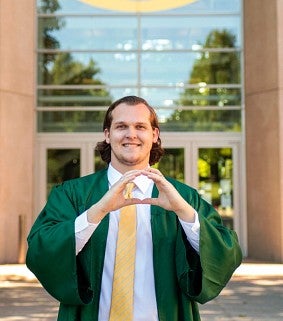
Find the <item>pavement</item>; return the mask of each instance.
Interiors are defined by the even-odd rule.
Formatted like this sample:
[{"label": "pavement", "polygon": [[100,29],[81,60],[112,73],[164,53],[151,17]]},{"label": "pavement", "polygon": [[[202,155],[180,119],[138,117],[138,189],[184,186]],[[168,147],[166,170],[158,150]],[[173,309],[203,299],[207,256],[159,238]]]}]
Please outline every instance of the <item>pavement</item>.
[{"label": "pavement", "polygon": [[[258,262],[250,262],[246,261],[236,270],[230,281],[218,297],[210,302],[200,306],[201,320],[206,321],[283,321],[283,264],[274,264]],[[47,293],[37,281],[32,273],[24,266],[26,265],[0,265],[0,321],[56,321],[58,308],[58,302]]]}]

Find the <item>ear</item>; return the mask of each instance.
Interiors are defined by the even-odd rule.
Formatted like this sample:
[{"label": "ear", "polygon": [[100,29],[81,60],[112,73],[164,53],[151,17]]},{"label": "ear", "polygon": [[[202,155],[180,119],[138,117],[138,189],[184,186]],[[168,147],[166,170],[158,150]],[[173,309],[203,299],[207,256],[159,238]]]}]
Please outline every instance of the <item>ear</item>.
[{"label": "ear", "polygon": [[159,135],[160,133],[158,128],[154,128],[153,131],[153,143],[156,143],[158,141]]},{"label": "ear", "polygon": [[108,129],[106,128],[104,131],[104,135],[106,143],[110,144],[110,133]]}]

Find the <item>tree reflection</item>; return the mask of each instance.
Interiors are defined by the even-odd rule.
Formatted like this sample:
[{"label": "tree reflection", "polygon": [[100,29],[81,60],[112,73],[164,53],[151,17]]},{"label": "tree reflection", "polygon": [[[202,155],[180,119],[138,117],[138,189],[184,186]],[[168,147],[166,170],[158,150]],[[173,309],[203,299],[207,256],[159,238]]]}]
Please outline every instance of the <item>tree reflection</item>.
[{"label": "tree reflection", "polygon": [[[204,51],[200,53],[199,57],[194,63],[188,82],[189,85],[197,85],[197,88],[186,88],[176,103],[180,106],[199,107],[215,106],[220,107],[224,107],[223,110],[176,110],[168,120],[169,123],[183,121],[179,124],[185,130],[221,130],[225,130],[240,131],[241,126],[240,119],[240,111],[236,110],[225,110],[225,106],[233,106],[241,104],[240,88],[227,88],[226,84],[231,85],[240,84],[240,61],[238,51]],[[227,31],[213,30],[208,36],[202,48],[214,49],[217,48],[235,48],[235,36]],[[225,85],[219,87],[214,85]]]},{"label": "tree reflection", "polygon": [[[52,18],[48,18],[48,22],[41,26],[39,37],[41,40],[41,46],[45,49],[52,50],[45,53],[39,57],[39,83],[45,85],[54,86],[39,92],[39,105],[48,106],[86,107],[103,106],[109,106],[112,100],[109,91],[105,89],[105,84],[99,79],[100,69],[96,62],[92,59],[85,63],[75,60],[70,52],[65,52],[55,53],[51,51],[55,49],[60,49],[60,42],[52,35],[54,30],[58,30],[64,26],[64,18],[52,15]],[[96,124],[101,125],[105,112],[100,110],[96,111],[75,110],[67,112],[46,112],[42,114],[38,124],[44,125],[46,131],[50,130],[54,131],[92,131]],[[39,12],[46,14],[53,14],[61,8],[57,0],[42,0],[39,7]]]}]

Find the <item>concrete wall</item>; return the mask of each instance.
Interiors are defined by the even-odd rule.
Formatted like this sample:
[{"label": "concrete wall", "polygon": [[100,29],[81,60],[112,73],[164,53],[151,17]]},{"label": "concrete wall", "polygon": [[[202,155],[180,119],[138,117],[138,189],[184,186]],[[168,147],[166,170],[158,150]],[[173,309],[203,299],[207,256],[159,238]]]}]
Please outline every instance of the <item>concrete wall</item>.
[{"label": "concrete wall", "polygon": [[283,39],[282,35],[283,27],[282,21],[283,15],[282,0],[263,1],[253,0],[244,1],[245,64],[246,117],[246,142],[247,164],[247,206],[248,228],[248,253],[250,257],[267,260],[283,262],[283,231],[282,227],[283,213],[282,199],[283,187],[282,181],[283,177],[283,168],[282,145],[283,141],[282,84],[282,43]]},{"label": "concrete wall", "polygon": [[[11,263],[24,260],[25,250],[24,246],[27,230],[25,226],[30,225],[33,200],[33,181],[34,115],[34,79],[35,57],[34,53],[35,25],[34,21],[35,9],[35,1],[31,0],[12,1],[0,0],[0,154],[0,263]],[[21,244],[21,232],[23,241]]]},{"label": "concrete wall", "polygon": [[[280,171],[280,183],[281,205],[281,236],[283,233],[283,1],[278,0],[277,3],[278,28],[277,40],[278,42],[278,58],[279,64],[278,68],[279,74],[278,80],[279,84],[279,115],[280,123],[279,121],[280,126],[279,130],[280,144],[280,162],[281,166]],[[283,235],[281,238],[281,262],[283,262]]]}]

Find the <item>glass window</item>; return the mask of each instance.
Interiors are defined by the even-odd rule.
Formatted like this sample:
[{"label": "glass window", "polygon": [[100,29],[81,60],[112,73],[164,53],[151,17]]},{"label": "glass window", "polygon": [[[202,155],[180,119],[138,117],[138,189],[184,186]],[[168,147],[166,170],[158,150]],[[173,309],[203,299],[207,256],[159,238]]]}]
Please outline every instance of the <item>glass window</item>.
[{"label": "glass window", "polygon": [[124,96],[129,95],[137,95],[137,91],[136,88],[129,88],[125,87],[121,88],[110,88],[106,86],[95,86],[82,89],[71,87],[55,88],[49,87],[49,89],[39,89],[37,99],[38,107],[50,107],[50,109],[53,107],[92,107],[96,106],[100,107],[108,107],[112,101]]},{"label": "glass window", "polygon": [[169,87],[141,87],[141,93],[142,97],[151,102],[152,105],[165,110],[172,110],[172,108],[183,109],[188,106],[213,106],[217,107],[234,106],[240,106],[241,102],[241,88],[236,86],[226,87],[212,87],[200,82],[197,86],[185,88],[185,84]]},{"label": "glass window", "polygon": [[137,85],[137,74],[138,70],[137,61],[137,56],[134,52],[123,53],[125,52],[107,53],[90,53],[64,52],[62,53],[51,53],[39,54],[38,61],[38,81],[40,85],[100,85],[104,84],[113,85]]},{"label": "glass window", "polygon": [[214,206],[221,215],[225,224],[231,228],[233,228],[233,215],[234,217],[233,208],[233,165],[232,148],[200,148],[199,151],[198,165],[199,181],[199,192],[201,196]]},{"label": "glass window", "polygon": [[141,65],[141,79],[142,85],[147,85],[151,84],[160,85],[177,85],[186,83],[195,84],[203,83],[204,84],[238,84],[240,80],[240,54],[237,52],[210,52],[209,51],[202,53],[196,53],[164,52],[160,53],[150,52],[142,54]]},{"label": "glass window", "polygon": [[107,88],[102,87],[86,89],[81,89],[65,87],[61,89],[38,89],[38,107],[57,107],[74,106],[72,107],[81,106],[85,107],[92,106],[109,106],[112,100],[109,92]]},{"label": "glass window", "polygon": [[137,21],[136,17],[101,17],[97,16],[93,17],[60,17],[39,17],[38,23],[39,33],[38,32],[39,39],[38,40],[39,48],[46,49],[76,50],[112,50],[127,51],[137,49]]},{"label": "glass window", "polygon": [[165,176],[169,176],[178,180],[182,182],[185,182],[184,169],[185,165],[184,152],[184,148],[165,148],[164,150],[165,152],[163,156],[160,161],[156,164],[153,166],[159,169]]},{"label": "glass window", "polygon": [[212,131],[223,132],[241,132],[241,110],[199,110],[201,109],[193,110],[171,110],[171,114],[169,110],[167,110],[166,113],[162,110],[157,109],[158,116],[161,121],[160,126],[162,131],[204,131],[208,132]]},{"label": "glass window", "polygon": [[[88,4],[87,1],[81,0],[55,0],[52,7],[47,5],[45,0],[37,0],[38,12],[41,13],[47,13],[54,12],[68,14],[74,13],[89,14],[107,14],[120,12],[134,12],[129,8],[133,6],[133,0],[124,0],[122,5],[118,6],[116,1],[96,1],[97,6]],[[212,12],[236,12],[240,10],[241,0],[213,0],[183,1],[181,6],[178,8],[172,0],[172,9],[168,5],[168,1],[166,1],[166,8],[163,4],[164,0],[155,1],[155,4],[159,2],[159,5],[154,5],[166,14],[173,13],[189,13]],[[106,6],[109,9],[105,9]],[[163,11],[164,9],[168,10]]]},{"label": "glass window", "polygon": [[51,192],[52,187],[65,181],[71,179],[76,178],[80,176],[80,149],[48,149],[47,152],[47,195]]},{"label": "glass window", "polygon": [[241,43],[240,18],[239,16],[226,16],[214,15],[212,16],[184,16],[146,16],[141,18],[142,46],[142,50],[156,50],[158,51],[171,49],[178,50],[182,50],[186,49],[197,50],[208,47],[207,40],[212,31],[217,32],[220,34],[225,31],[232,39],[232,43],[227,41],[224,43],[220,36],[216,41],[218,41],[218,46],[224,47],[239,47]]},{"label": "glass window", "polygon": [[[241,110],[186,110],[180,111],[172,109],[162,109],[156,108],[157,113],[162,131],[206,131],[241,132],[241,124],[240,120]],[[106,109],[99,111],[82,111],[78,110],[74,111],[38,111],[38,132],[102,132],[102,125]]]},{"label": "glass window", "polygon": [[97,172],[99,170],[106,168],[108,166],[106,162],[104,162],[101,158],[100,153],[95,150],[94,151],[94,171]]},{"label": "glass window", "polygon": [[[241,1],[212,0],[178,1],[179,7],[168,7],[169,1],[154,0],[151,5],[155,9],[137,13],[129,8],[133,6],[133,0],[123,0],[122,9],[115,10],[116,1],[97,2],[97,7],[89,4],[89,0],[37,0],[38,10],[38,85],[37,94],[38,130],[42,132],[57,131],[96,131],[104,109],[114,100],[127,95],[139,95],[148,100],[157,110],[159,118],[165,130],[188,131],[241,131],[242,80],[241,75],[241,58],[242,50],[241,27]],[[143,6],[137,2],[135,6]]]},{"label": "glass window", "polygon": [[102,125],[106,110],[104,111],[64,111],[38,111],[38,120],[37,124],[38,128],[38,132],[102,132]]},{"label": "glass window", "polygon": [[[160,169],[165,176],[169,176],[174,178],[182,182],[185,182],[184,171],[185,162],[184,157],[184,148],[165,148],[165,153],[161,159],[159,163],[155,164],[154,167]],[[105,162],[101,160],[100,154],[96,151],[94,151],[94,167],[95,171],[97,171],[106,167],[107,166]]]}]

